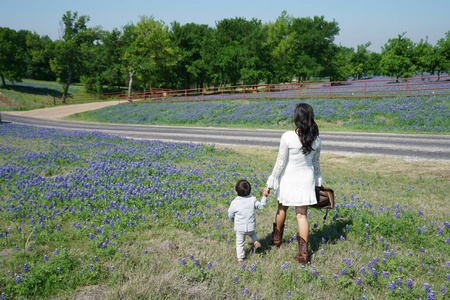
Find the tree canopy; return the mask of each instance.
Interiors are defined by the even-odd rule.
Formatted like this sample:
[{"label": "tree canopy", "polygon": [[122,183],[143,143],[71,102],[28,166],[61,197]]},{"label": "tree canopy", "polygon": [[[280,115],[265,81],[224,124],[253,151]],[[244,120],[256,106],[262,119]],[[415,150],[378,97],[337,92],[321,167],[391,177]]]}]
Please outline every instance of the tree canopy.
[{"label": "tree canopy", "polygon": [[26,78],[46,80],[58,80],[62,86],[63,97],[67,96],[70,85],[74,82],[83,82],[87,92],[96,93],[116,91],[127,85],[130,94],[133,90],[146,90],[153,87],[161,87],[177,89],[227,85],[289,82],[295,79],[302,83],[314,77],[326,78],[332,81],[346,80],[351,77],[358,81],[368,75],[386,75],[397,78],[408,77],[416,73],[441,74],[450,71],[450,31],[433,46],[425,39],[415,44],[404,33],[388,40],[379,53],[369,51],[370,41],[354,49],[335,44],[335,37],[341,32],[336,20],[328,21],[322,16],[299,18],[290,15],[285,11],[273,22],[265,23],[257,19],[248,20],[240,17],[219,20],[214,28],[203,24],[188,23],[183,25],[175,21],[170,27],[150,16],[142,16],[137,24],[128,24],[110,31],[88,26],[89,16],[79,16],[77,12],[68,11],[62,17],[62,38],[56,41],[29,31],[18,31],[0,27],[0,75],[3,85]]}]

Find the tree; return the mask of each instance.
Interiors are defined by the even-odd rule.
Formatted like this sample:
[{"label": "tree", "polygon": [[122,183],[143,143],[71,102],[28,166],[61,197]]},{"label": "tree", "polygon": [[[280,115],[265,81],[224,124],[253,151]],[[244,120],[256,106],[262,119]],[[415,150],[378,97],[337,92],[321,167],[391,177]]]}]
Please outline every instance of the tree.
[{"label": "tree", "polygon": [[174,69],[175,77],[179,81],[174,85],[188,89],[195,83],[197,87],[201,87],[207,79],[207,67],[202,56],[202,47],[205,44],[213,29],[206,25],[200,25],[192,23],[189,23],[182,26],[177,22],[173,22],[171,28],[171,37],[180,51],[180,59]]},{"label": "tree", "polygon": [[357,46],[357,50],[352,56],[350,60],[352,72],[353,75],[354,73],[354,78],[357,80],[361,79],[362,75],[367,73],[368,69],[369,57],[370,51],[369,53],[368,46],[369,48],[371,44],[370,42],[366,43],[366,44]]},{"label": "tree", "polygon": [[441,72],[449,72],[450,70],[450,31],[446,32],[445,38],[444,38],[438,40],[435,48],[434,49],[436,54],[435,65],[433,71],[432,69],[432,73],[437,72],[439,76]]},{"label": "tree", "polygon": [[157,78],[156,74],[166,67],[174,65],[178,59],[178,52],[176,47],[173,43],[170,38],[168,27],[161,21],[157,21],[152,17],[142,16],[136,26],[129,25],[125,31],[125,35],[131,42],[124,52],[123,58],[129,77],[128,91],[129,101],[131,101],[131,95],[134,75],[137,71],[141,74],[143,82],[151,82]]},{"label": "tree", "polygon": [[40,36],[36,33],[28,32],[26,39],[26,43],[27,51],[29,58],[27,72],[27,78],[51,81],[53,81],[56,79],[55,74],[51,70],[50,65],[50,61],[54,56],[55,47],[55,43],[47,36]]},{"label": "tree", "polygon": [[107,85],[109,91],[111,91],[119,89],[120,85],[126,81],[127,76],[122,64],[122,59],[125,48],[127,44],[124,40],[124,33],[117,29],[114,29],[110,32],[104,32],[101,37],[101,41],[99,50],[100,62],[102,69],[101,74],[102,82]]},{"label": "tree", "polygon": [[367,74],[376,75],[380,74],[381,73],[380,68],[381,54],[376,52],[369,52],[368,62],[367,69]]},{"label": "tree", "polygon": [[64,27],[63,39],[56,42],[55,57],[50,61],[51,69],[55,72],[57,79],[63,86],[63,94],[62,98],[64,104],[68,93],[69,88],[74,79],[78,79],[83,73],[86,61],[86,55],[89,51],[89,50],[99,38],[99,28],[88,28],[86,25],[90,18],[87,16],[82,16],[78,17],[78,13],[76,12],[67,11],[62,18],[62,24]]},{"label": "tree", "polygon": [[[297,35],[292,29],[293,17],[288,15],[286,11],[283,11],[280,17],[273,23],[268,23],[268,29],[266,45],[269,49],[270,53],[270,60],[272,77],[269,81],[273,80],[278,82],[291,81],[295,74],[294,70],[296,58],[298,52],[298,48],[296,44],[297,40],[298,40]],[[303,60],[308,59],[306,56]]]},{"label": "tree", "polygon": [[[339,66],[339,70],[333,69],[341,64],[336,61],[342,58],[340,50],[334,43],[334,38],[339,32],[338,23],[334,20],[330,22],[326,21],[323,16],[315,16],[312,18],[295,18],[292,24],[293,30],[297,33],[298,37],[299,56],[308,58],[306,61],[309,71],[304,72],[305,68],[302,68],[302,65],[297,65],[296,67],[299,78],[305,78],[312,75],[318,75],[324,77],[330,76],[330,80],[337,80],[342,79],[341,72],[342,74],[342,70]],[[305,62],[305,59],[300,60]]]},{"label": "tree", "polygon": [[24,34],[20,34],[14,30],[7,28],[0,27],[0,76],[2,80],[2,85],[6,86],[5,78],[13,82],[18,81],[22,79],[26,73],[26,62],[25,41]]},{"label": "tree", "polygon": [[423,76],[424,72],[434,73],[440,63],[440,56],[437,51],[436,47],[434,47],[430,44],[429,44],[427,38],[426,41],[422,40],[415,46],[414,51],[413,61],[416,68]]},{"label": "tree", "polygon": [[411,77],[414,73],[416,71],[416,67],[413,62],[414,58],[414,49],[415,45],[410,39],[405,37],[405,33],[397,36],[399,38],[390,39],[382,48],[381,58],[380,65],[382,72],[386,75],[396,77],[397,79],[401,77]]},{"label": "tree", "polygon": [[278,81],[290,81],[296,76],[301,82],[313,75],[330,76],[334,76],[338,74],[337,70],[330,69],[338,66],[333,60],[338,58],[339,52],[339,48],[333,44],[335,35],[339,34],[339,28],[336,21],[326,22],[323,16],[311,18],[295,18],[288,15],[284,10],[275,23],[269,25],[267,41],[271,52],[271,61],[273,68],[274,79]]}]

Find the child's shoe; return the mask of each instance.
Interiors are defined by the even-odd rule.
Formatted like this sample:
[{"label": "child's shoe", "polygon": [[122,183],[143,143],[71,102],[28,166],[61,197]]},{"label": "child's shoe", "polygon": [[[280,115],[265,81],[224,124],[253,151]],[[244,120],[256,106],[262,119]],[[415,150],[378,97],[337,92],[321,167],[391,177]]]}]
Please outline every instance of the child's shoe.
[{"label": "child's shoe", "polygon": [[259,241],[255,241],[254,244],[254,252],[258,252],[263,249],[262,248],[262,247]]},{"label": "child's shoe", "polygon": [[238,258],[237,261],[237,263],[243,263],[244,260],[242,258]]}]

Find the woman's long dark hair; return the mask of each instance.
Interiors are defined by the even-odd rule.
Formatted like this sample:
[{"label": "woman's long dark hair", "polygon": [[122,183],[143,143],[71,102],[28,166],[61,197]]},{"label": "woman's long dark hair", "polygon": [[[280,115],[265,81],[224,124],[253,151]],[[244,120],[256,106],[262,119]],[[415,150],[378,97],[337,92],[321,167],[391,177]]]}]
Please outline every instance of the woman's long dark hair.
[{"label": "woman's long dark hair", "polygon": [[313,150],[312,145],[314,141],[319,135],[319,130],[317,125],[314,120],[314,113],[313,109],[309,104],[305,103],[299,103],[295,108],[293,120],[296,127],[295,131],[300,138],[302,145],[302,153],[306,155],[310,153]]}]

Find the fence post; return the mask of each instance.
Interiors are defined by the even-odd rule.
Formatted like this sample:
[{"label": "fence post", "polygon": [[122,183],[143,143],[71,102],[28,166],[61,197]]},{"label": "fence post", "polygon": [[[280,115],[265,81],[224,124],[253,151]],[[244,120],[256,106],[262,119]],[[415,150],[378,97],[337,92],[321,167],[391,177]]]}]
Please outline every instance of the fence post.
[{"label": "fence post", "polygon": [[366,91],[367,85],[367,81],[364,81],[364,97],[366,97]]},{"label": "fence post", "polygon": [[409,78],[407,78],[406,81],[406,83],[405,96],[408,97],[408,93],[409,83]]}]

